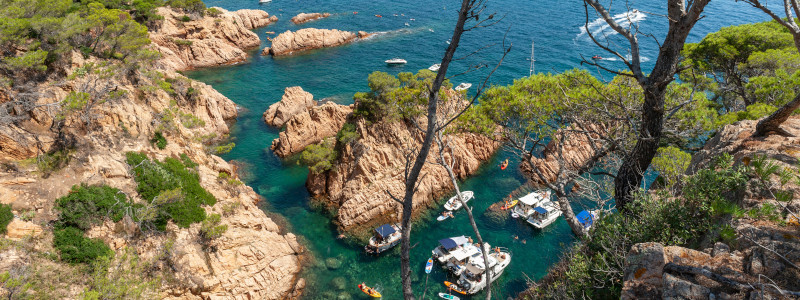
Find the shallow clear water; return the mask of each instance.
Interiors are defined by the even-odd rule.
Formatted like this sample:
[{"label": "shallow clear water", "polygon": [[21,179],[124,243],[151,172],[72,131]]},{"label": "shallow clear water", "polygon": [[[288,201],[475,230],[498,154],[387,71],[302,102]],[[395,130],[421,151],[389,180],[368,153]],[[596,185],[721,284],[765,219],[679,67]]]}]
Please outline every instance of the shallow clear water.
[{"label": "shallow clear water", "polygon": [[[318,99],[328,98],[340,103],[352,103],[352,93],[367,90],[366,76],[376,70],[392,73],[413,72],[439,62],[451,34],[459,1],[275,0],[267,5],[259,5],[257,0],[206,0],[207,6],[218,6],[231,10],[246,8],[262,9],[281,18],[276,24],[254,30],[268,46],[265,31],[281,32],[306,27],[387,32],[369,40],[285,58],[275,58],[258,56],[260,49],[253,50],[249,61],[243,64],[188,72],[188,76],[211,85],[243,108],[231,135],[237,146],[223,158],[244,163],[247,174],[243,179],[267,200],[262,204],[266,210],[284,216],[294,233],[300,235],[316,258],[317,263],[304,269],[302,276],[307,279],[305,299],[329,299],[335,297],[366,299],[356,286],[360,282],[378,286],[386,299],[400,299],[399,247],[377,258],[364,255],[361,247],[336,240],[337,233],[327,216],[309,207],[308,194],[304,186],[307,169],[291,159],[282,161],[268,149],[279,130],[265,125],[260,117],[268,106],[280,100],[286,86],[300,86]],[[513,43],[512,51],[490,82],[499,85],[509,84],[513,79],[528,75],[531,40],[536,40],[536,72],[558,72],[580,66],[580,56],[607,55],[594,46],[581,30],[585,17],[582,1],[545,1],[499,0],[490,2],[487,11],[495,11],[506,18],[496,26],[467,33],[456,56],[467,54],[485,45],[501,42],[505,33],[506,44]],[[563,218],[541,232],[513,219],[500,225],[488,221],[482,214],[488,207],[524,184],[525,180],[516,168],[516,161],[504,172],[495,166],[511,154],[501,151],[474,176],[462,183],[461,189],[475,191],[474,210],[484,239],[493,245],[508,247],[513,255],[512,263],[494,288],[495,299],[513,297],[525,288],[526,278],[539,279],[574,239]],[[416,292],[420,296],[425,287],[424,265],[438,239],[463,234],[473,234],[463,210],[453,219],[438,223],[431,217],[415,224],[412,239],[412,259]],[[723,26],[765,20],[764,16],[740,3],[716,1],[706,11],[708,16],[698,23],[689,41],[695,41]],[[451,65],[450,74],[462,73],[470,64],[484,63],[494,64],[499,56],[498,48]],[[436,293],[446,291],[442,282],[447,278],[441,269],[435,268],[428,281],[426,299],[436,299]],[[652,31],[664,33],[667,21],[655,15],[636,15],[644,32]],[[288,20],[299,12],[331,12],[333,17],[296,26]],[[642,1],[631,6],[642,11],[664,12],[663,1]],[[486,73],[476,72],[453,79],[454,83],[467,82],[477,83]],[[655,61],[655,43],[645,40],[643,55]],[[408,65],[388,67],[382,61],[393,57],[408,59]],[[343,264],[333,271],[324,266],[324,259],[335,258]],[[594,24],[589,30],[596,33],[612,33],[600,24]],[[618,69],[625,68],[620,62],[606,61],[609,66]],[[612,14],[623,13],[622,7],[613,7]]]}]

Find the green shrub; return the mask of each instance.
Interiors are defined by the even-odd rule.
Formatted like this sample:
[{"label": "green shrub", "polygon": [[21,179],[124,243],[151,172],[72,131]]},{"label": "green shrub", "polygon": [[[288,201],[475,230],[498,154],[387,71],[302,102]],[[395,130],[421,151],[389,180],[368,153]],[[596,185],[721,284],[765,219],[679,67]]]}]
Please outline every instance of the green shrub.
[{"label": "green shrub", "polygon": [[71,158],[71,154],[69,150],[60,150],[45,154],[36,157],[36,162],[37,168],[41,174],[45,177],[49,176],[49,174],[58,170],[68,165]]},{"label": "green shrub", "polygon": [[222,11],[214,7],[213,7],[206,9],[206,14],[212,17],[216,17],[222,14]]},{"label": "green shrub", "polygon": [[202,222],[200,230],[200,236],[205,240],[209,241],[220,237],[227,231],[228,227],[226,224],[220,225],[221,221],[221,217],[220,214],[211,214],[207,219]]},{"label": "green shrub", "polygon": [[[180,39],[173,39],[173,41],[176,45],[183,46],[190,46],[194,43],[190,40]],[[188,16],[184,16],[182,20],[185,22],[187,22],[190,20]]]},{"label": "green shrub", "polygon": [[191,13],[195,13],[204,14],[206,7],[202,0],[170,0],[166,2],[166,6],[167,5],[174,8],[181,9],[186,12]]},{"label": "green shrub", "polygon": [[192,129],[192,128],[201,127],[205,126],[205,122],[201,119],[193,114],[180,112],[180,114],[179,112],[181,122],[185,128]]},{"label": "green shrub", "polygon": [[13,220],[14,216],[11,210],[11,206],[6,204],[0,204],[0,234],[5,234],[7,230],[7,225]]},{"label": "green shrub", "polygon": [[[155,205],[159,213],[155,220],[155,224],[161,231],[165,228],[167,221],[172,220],[179,226],[186,228],[192,224],[203,221],[206,217],[205,211],[200,205],[213,205],[217,202],[213,195],[204,189],[199,182],[199,177],[191,168],[187,168],[186,162],[172,158],[166,158],[163,162],[151,161],[143,153],[126,152],[127,162],[131,167],[137,186],[138,193],[151,204]],[[175,193],[175,190],[181,197],[165,197]],[[165,198],[176,199],[165,202]]]},{"label": "green shrub", "polygon": [[108,186],[90,186],[83,184],[79,186],[73,186],[67,195],[56,200],[54,209],[59,212],[59,218],[57,222],[58,227],[74,227],[85,231],[89,229],[94,225],[101,224],[104,218],[109,218],[115,222],[121,221],[126,211],[131,205],[126,195],[119,190]]},{"label": "green shrub", "polygon": [[235,147],[235,143],[233,142],[223,145],[220,145],[215,147],[213,153],[217,155],[223,154],[227,154],[228,153]]},{"label": "green shrub", "polygon": [[48,70],[45,62],[46,57],[47,59],[48,52],[41,50],[37,50],[25,52],[22,56],[16,57],[10,57],[3,59],[3,63],[9,68],[13,70],[22,71],[36,71],[40,72]]},{"label": "green shrub", "polygon": [[163,150],[167,146],[167,142],[168,143],[166,139],[160,131],[156,131],[158,132],[155,132],[154,137],[149,141],[153,144],[158,148]]},{"label": "green shrub", "polygon": [[689,165],[691,159],[691,155],[673,146],[663,147],[658,149],[657,156],[653,159],[652,164],[653,168],[665,179],[667,188],[671,188],[680,181]]},{"label": "green shrub", "polygon": [[83,299],[153,299],[158,298],[158,292],[161,285],[161,278],[157,277],[148,276],[152,263],[148,261],[142,261],[134,249],[127,247],[112,257],[102,256],[92,263],[92,271],[89,283],[90,288],[84,291]]},{"label": "green shrub", "polygon": [[99,257],[112,255],[113,251],[99,239],[94,239],[86,238],[80,229],[72,227],[68,227],[61,229],[54,230],[54,238],[53,240],[54,246],[60,253],[61,260],[72,264],[83,263],[88,263],[96,261]]},{"label": "green shrub", "polygon": [[180,153],[180,158],[184,165],[188,168],[194,168],[198,166],[198,164],[194,162],[184,153],[182,153],[181,155]]},{"label": "green shrub", "polygon": [[327,141],[324,141],[319,144],[313,144],[306,147],[301,154],[301,162],[309,167],[310,171],[314,173],[319,174],[325,171],[329,170],[333,167],[333,163],[336,159],[337,155],[331,142]]},{"label": "green shrub", "polygon": [[356,125],[349,123],[345,123],[342,127],[337,134],[336,138],[340,143],[344,144],[348,144],[359,139],[360,137],[356,130]]},{"label": "green shrub", "polygon": [[191,18],[188,16],[185,15],[181,17],[180,20],[180,21],[184,22],[188,22],[191,21]]}]

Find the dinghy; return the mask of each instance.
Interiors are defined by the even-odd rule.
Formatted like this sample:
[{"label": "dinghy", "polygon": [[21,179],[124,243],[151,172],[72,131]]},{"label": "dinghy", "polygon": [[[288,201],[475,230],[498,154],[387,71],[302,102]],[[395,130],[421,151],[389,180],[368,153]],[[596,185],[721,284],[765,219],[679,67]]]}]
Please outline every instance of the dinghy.
[{"label": "dinghy", "polygon": [[[461,202],[458,198],[458,196],[454,196],[448,200],[446,204],[445,202],[444,208],[451,211],[460,209],[462,207],[462,203]],[[474,196],[474,193],[471,191],[464,191],[460,193],[465,203],[470,201]]]},{"label": "dinghy", "polygon": [[518,204],[519,201],[515,199],[516,200],[510,201],[512,202],[508,202],[503,206],[501,208],[502,210],[506,210],[511,208]]},{"label": "dinghy", "polygon": [[460,298],[454,295],[452,295],[444,293],[438,293],[439,297],[443,299],[454,300],[460,300]]}]

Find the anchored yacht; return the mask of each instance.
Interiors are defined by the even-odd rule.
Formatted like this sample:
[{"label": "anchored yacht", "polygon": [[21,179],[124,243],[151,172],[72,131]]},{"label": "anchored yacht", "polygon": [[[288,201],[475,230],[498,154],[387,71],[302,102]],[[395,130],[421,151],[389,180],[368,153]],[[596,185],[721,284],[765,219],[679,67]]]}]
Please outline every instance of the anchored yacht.
[{"label": "anchored yacht", "polygon": [[430,71],[437,72],[440,68],[441,65],[439,64],[435,64],[433,65],[428,68]]},{"label": "anchored yacht", "polygon": [[404,59],[400,58],[393,58],[388,60],[387,60],[384,62],[391,65],[394,64],[405,64],[408,62]]},{"label": "anchored yacht", "polygon": [[399,244],[401,240],[401,224],[385,224],[375,229],[375,235],[369,239],[369,244],[365,248],[365,252],[372,254],[379,254]]},{"label": "anchored yacht", "polygon": [[455,91],[460,91],[469,89],[472,85],[471,83],[462,83],[453,89],[457,90]]},{"label": "anchored yacht", "polygon": [[[445,203],[444,208],[448,210],[454,211],[460,209],[462,206],[462,202],[458,198],[458,196],[454,196],[451,198]],[[460,193],[463,199],[464,203],[466,203],[472,199],[474,198],[474,193],[471,191],[464,191]]]},{"label": "anchored yacht", "polygon": [[468,294],[473,294],[477,293],[487,286],[487,266],[491,270],[492,282],[502,275],[506,267],[510,264],[511,256],[507,249],[502,249],[498,247],[488,255],[488,263],[484,262],[483,257],[473,260],[466,265],[466,269],[460,276],[457,282],[457,286],[454,290]]},{"label": "anchored yacht", "polygon": [[562,212],[559,208],[557,203],[548,200],[541,202],[538,206],[534,208],[534,212],[526,221],[530,224],[539,229],[543,229],[551,224],[560,216],[561,216]]},{"label": "anchored yacht", "polygon": [[551,194],[551,190],[539,190],[528,194],[518,199],[519,201],[517,205],[513,207],[512,212],[512,217],[517,218],[521,218],[526,219],[531,216],[534,212],[534,208],[538,206],[540,202],[549,201]]}]

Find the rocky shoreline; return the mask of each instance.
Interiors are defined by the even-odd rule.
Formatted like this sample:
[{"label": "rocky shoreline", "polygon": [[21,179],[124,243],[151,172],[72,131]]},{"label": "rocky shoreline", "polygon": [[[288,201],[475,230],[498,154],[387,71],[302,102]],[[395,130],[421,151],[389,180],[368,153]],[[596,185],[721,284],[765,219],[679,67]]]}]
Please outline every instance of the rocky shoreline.
[{"label": "rocky shoreline", "polygon": [[298,25],[300,24],[325,18],[329,17],[332,15],[329,13],[300,13],[291,19],[291,22]]},{"label": "rocky shoreline", "polygon": [[332,29],[305,28],[294,32],[288,31],[280,34],[272,40],[272,45],[262,50],[262,55],[282,56],[295,54],[300,52],[317,49],[333,47],[353,42],[357,40],[369,37],[372,34],[362,31],[357,33]]}]

